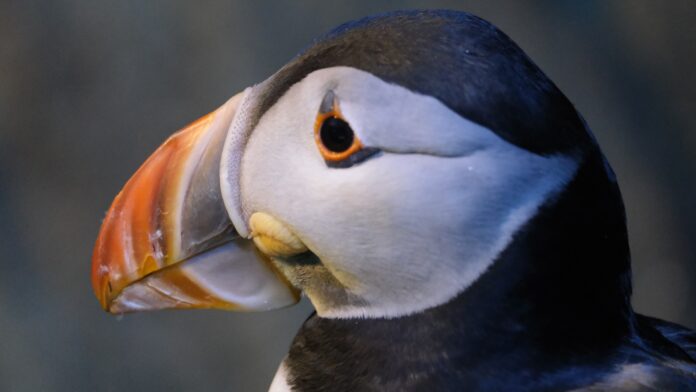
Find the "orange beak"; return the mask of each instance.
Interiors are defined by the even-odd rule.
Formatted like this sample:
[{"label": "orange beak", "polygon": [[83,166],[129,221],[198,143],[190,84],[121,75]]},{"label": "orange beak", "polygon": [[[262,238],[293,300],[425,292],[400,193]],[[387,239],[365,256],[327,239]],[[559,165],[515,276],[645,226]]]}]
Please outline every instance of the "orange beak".
[{"label": "orange beak", "polygon": [[215,111],[203,117],[172,136],[144,163],[115,198],[104,220],[94,248],[92,263],[92,282],[95,293],[103,308],[111,313],[118,313],[169,308],[213,308],[233,310],[267,310],[294,304],[299,300],[298,294],[253,245],[251,241],[240,237],[229,219],[220,190],[220,159],[225,139],[243,94],[238,94]]}]

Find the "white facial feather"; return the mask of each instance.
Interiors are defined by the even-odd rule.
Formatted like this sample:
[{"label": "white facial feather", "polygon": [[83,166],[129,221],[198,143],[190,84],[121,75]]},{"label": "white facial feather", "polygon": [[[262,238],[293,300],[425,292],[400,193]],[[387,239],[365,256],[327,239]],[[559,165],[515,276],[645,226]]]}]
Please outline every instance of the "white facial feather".
[{"label": "white facial feather", "polygon": [[[313,72],[291,88],[263,115],[246,144],[238,173],[241,210],[236,218],[247,222],[250,215],[258,211],[269,213],[287,224],[356,300],[338,305],[316,293],[308,293],[321,317],[396,317],[445,303],[467,288],[490,266],[518,229],[533,216],[544,201],[561,190],[574,175],[579,162],[569,156],[539,156],[508,143],[489,130],[460,116],[435,99],[386,82],[366,72],[346,67],[334,67]],[[326,165],[314,141],[314,122],[322,100],[329,89],[334,91],[343,114],[365,146],[379,148],[384,152],[350,168],[331,168]]]},{"label": "white facial feather", "polygon": [[273,379],[268,392],[290,392],[291,388],[288,383],[287,378],[287,369],[284,360],[279,367]]}]

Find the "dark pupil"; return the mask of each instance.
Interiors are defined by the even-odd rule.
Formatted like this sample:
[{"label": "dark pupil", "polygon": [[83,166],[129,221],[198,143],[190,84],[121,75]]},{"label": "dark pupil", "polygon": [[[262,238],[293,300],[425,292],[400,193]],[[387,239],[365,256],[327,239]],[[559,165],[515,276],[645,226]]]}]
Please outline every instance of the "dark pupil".
[{"label": "dark pupil", "polygon": [[348,150],[353,145],[354,134],[348,123],[338,118],[330,117],[323,122],[320,132],[321,141],[328,150],[338,153]]}]

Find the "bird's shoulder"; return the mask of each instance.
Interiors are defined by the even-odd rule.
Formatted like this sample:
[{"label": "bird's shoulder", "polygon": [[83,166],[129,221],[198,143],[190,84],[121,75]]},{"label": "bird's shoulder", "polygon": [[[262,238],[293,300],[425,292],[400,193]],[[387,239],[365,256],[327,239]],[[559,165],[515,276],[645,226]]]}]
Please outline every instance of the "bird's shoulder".
[{"label": "bird's shoulder", "polygon": [[652,317],[635,314],[635,333],[630,341],[618,350],[619,355],[612,362],[612,370],[599,380],[573,392],[626,391],[642,392],[647,391],[696,391],[696,332],[680,325]]},{"label": "bird's shoulder", "polygon": [[693,359],[696,360],[696,332],[678,324],[663,320],[643,315],[637,315],[637,320],[639,324],[652,328],[669,341],[681,349]]}]

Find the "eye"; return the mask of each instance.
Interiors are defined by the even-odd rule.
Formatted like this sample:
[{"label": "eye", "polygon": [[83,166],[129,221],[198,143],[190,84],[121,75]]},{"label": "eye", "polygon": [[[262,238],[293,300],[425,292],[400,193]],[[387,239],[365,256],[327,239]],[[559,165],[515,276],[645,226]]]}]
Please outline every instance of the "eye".
[{"label": "eye", "polygon": [[315,140],[321,154],[329,167],[348,167],[360,162],[369,157],[375,154],[379,150],[372,148],[364,148],[362,144],[350,125],[342,116],[339,109],[337,100],[333,92],[329,91],[324,98],[317,116],[315,126]]},{"label": "eye", "polygon": [[324,121],[320,129],[320,138],[323,146],[333,153],[343,153],[349,150],[354,145],[355,137],[353,131],[348,123],[341,119],[336,117],[327,117]]},{"label": "eye", "polygon": [[319,115],[325,118],[318,118],[317,130],[315,134],[320,151],[325,160],[334,162],[344,160],[354,153],[361,149],[362,145],[350,126],[346,121],[332,113],[333,114],[325,116]]}]

